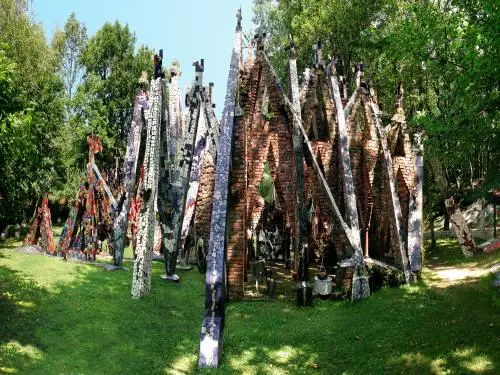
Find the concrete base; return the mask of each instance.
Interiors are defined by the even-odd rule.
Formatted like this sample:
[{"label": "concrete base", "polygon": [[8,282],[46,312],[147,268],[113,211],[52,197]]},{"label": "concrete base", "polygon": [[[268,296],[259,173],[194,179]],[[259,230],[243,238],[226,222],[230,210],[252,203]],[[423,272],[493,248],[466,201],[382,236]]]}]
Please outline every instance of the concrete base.
[{"label": "concrete base", "polygon": [[160,277],[164,280],[169,281],[177,283],[180,281],[180,277],[179,276],[175,274],[171,276],[164,274]]}]

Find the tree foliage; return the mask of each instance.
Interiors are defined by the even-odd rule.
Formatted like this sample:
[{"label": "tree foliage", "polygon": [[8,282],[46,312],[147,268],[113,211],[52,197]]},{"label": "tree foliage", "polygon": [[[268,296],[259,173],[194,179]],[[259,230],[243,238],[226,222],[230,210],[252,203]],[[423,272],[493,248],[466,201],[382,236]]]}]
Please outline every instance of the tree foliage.
[{"label": "tree foliage", "polygon": [[86,139],[92,132],[103,140],[104,154],[98,156],[99,167],[104,170],[114,168],[117,157],[124,156],[127,133],[130,125],[134,97],[138,89],[138,80],[142,71],[150,72],[152,51],[144,46],[135,49],[135,36],[127,25],[105,23],[94,35],[88,38],[85,25],[78,20],[74,13],[69,16],[63,29],[54,31],[51,46],[46,42],[42,27],[33,20],[29,0],[0,0],[0,97],[0,231],[8,223],[20,222],[27,219],[38,196],[43,193],[50,192],[53,204],[62,198],[67,202],[73,198],[86,165],[88,154]]},{"label": "tree foliage", "polygon": [[65,84],[66,94],[68,98],[72,98],[74,88],[78,81],[81,77],[83,69],[81,62],[79,60],[82,50],[85,48],[87,40],[87,30],[84,24],[77,20],[75,13],[71,13],[64,26],[63,30],[56,29],[52,38],[52,47],[57,55],[59,66],[59,72]]},{"label": "tree foliage", "polygon": [[61,154],[54,140],[62,127],[64,111],[62,97],[63,85],[54,68],[54,54],[45,40],[42,28],[32,21],[27,1],[0,0],[0,81],[0,89],[2,96],[0,103],[0,228],[8,221],[21,220],[26,209],[36,200],[37,196],[59,182]]},{"label": "tree foliage", "polygon": [[[127,25],[123,26],[117,21],[113,24],[107,23],[91,37],[80,55],[80,62],[84,69],[83,79],[77,90],[74,100],[75,115],[74,120],[75,126],[87,133],[93,132],[100,136],[104,147],[103,162],[112,164],[115,156],[124,154],[126,139],[131,120],[133,99],[138,89],[138,80],[142,71],[151,71],[151,61],[152,51],[142,45],[135,53],[135,36]],[[82,137],[81,147],[86,147]]]},{"label": "tree foliage", "polygon": [[[440,159],[452,191],[460,197],[471,198],[486,194],[491,187],[500,185],[499,160],[500,156],[499,95],[499,69],[500,42],[498,25],[500,25],[500,4],[494,0],[430,0],[422,1],[400,0],[349,1],[339,0],[254,0],[254,20],[261,31],[268,30],[268,51],[273,52],[273,61],[284,82],[288,82],[286,64],[288,57],[285,48],[291,34],[298,47],[298,69],[312,65],[312,45],[319,40],[323,42],[325,58],[329,55],[338,59],[337,70],[353,82],[352,72],[355,65],[364,62],[367,74],[374,84],[382,107],[390,115],[394,104],[394,91],[398,81],[403,80],[405,91],[405,109],[410,130],[425,133],[425,157],[436,157]],[[426,172],[428,205],[433,211],[442,206],[436,200],[442,199],[433,191],[432,175]]]}]

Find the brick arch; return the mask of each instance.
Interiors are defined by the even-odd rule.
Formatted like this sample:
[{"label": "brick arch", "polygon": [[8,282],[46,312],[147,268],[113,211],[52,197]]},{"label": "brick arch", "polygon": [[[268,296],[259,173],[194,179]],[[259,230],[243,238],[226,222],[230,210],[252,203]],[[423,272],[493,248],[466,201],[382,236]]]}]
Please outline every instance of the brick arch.
[{"label": "brick arch", "polygon": [[[264,59],[257,58],[254,65],[248,64],[240,73],[240,79],[245,80],[247,89],[240,96],[243,115],[235,118],[235,130],[230,180],[230,196],[229,200],[227,252],[229,296],[235,298],[243,298],[243,281],[245,272],[246,248],[248,244],[245,238],[246,229],[255,228],[260,218],[265,203],[258,193],[258,187],[262,179],[264,162],[268,160],[282,208],[287,212],[287,218],[290,223],[294,223],[295,208],[294,159],[291,116],[283,108],[284,99],[281,87],[271,75]],[[262,115],[263,94],[267,88],[268,108],[273,114],[270,119]]]}]

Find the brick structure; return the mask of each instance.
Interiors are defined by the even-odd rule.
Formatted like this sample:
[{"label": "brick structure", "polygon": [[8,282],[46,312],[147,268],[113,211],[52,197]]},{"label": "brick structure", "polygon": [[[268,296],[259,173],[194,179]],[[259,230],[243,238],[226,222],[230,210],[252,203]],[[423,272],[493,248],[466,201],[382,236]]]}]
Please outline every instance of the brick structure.
[{"label": "brick structure", "polygon": [[[349,230],[339,224],[332,214],[331,200],[321,184],[310,157],[306,153],[304,159],[305,172],[306,200],[314,199],[316,216],[320,224],[316,236],[322,235],[322,231],[331,229],[332,259],[338,260],[355,258],[357,251],[352,241],[361,244],[365,257],[372,257],[397,266],[410,278],[409,253],[410,231],[420,232],[422,203],[416,204],[417,178],[416,156],[406,126],[402,103],[402,93],[397,95],[396,112],[388,129],[382,126],[378,111],[377,100],[373,89],[362,77],[362,71],[358,72],[358,87],[348,101],[346,80],[338,79],[324,62],[304,72],[300,94],[302,126],[308,138],[312,153],[328,185],[329,190]],[[293,115],[287,103],[287,97],[276,77],[262,46],[262,41],[258,39],[256,56],[249,56],[240,69],[238,87],[241,116],[235,117],[231,176],[227,250],[228,292],[230,298],[242,298],[247,248],[245,238],[246,229],[254,230],[262,214],[264,202],[258,193],[258,186],[262,178],[264,161],[268,160],[276,189],[279,204],[285,211],[286,220],[290,224],[295,223],[297,210],[295,196],[294,157],[292,137]],[[344,116],[348,155],[342,153],[338,110],[342,111]],[[337,109],[333,95],[334,82],[340,90],[341,108]],[[420,253],[412,258],[411,271],[419,271]],[[413,241],[412,247],[420,251],[421,235],[417,242]],[[348,194],[356,200],[348,211]],[[296,226],[292,225],[292,237],[296,238]],[[419,213],[414,220],[410,223],[409,219],[415,212]],[[352,175],[352,183],[346,183],[346,177]]]},{"label": "brick structure", "polygon": [[[285,212],[286,221],[290,224],[294,223],[296,206],[294,175],[294,157],[292,137],[292,115],[285,107],[283,90],[273,74],[262,49],[262,42],[260,38],[257,42],[257,57],[249,56],[240,71],[239,92],[239,104],[242,110],[242,115],[235,118],[232,163],[230,182],[230,196],[227,251],[229,297],[238,299],[243,297],[243,281],[245,269],[246,244],[245,235],[247,227],[254,231],[264,208],[264,201],[257,190],[263,175],[264,161],[268,161],[275,185],[279,203]],[[295,236],[295,228],[292,224],[292,236]]]},{"label": "brick structure", "polygon": [[[255,58],[251,52],[245,62],[241,61],[242,38],[240,10],[237,24],[229,73],[217,160],[211,216],[208,212],[208,195],[212,188],[210,157],[206,159],[208,174],[202,178],[195,219],[204,235],[210,218],[209,246],[207,260],[205,314],[200,335],[199,367],[217,367],[220,355],[226,298],[241,299],[244,295],[244,283],[248,254],[246,233],[254,231],[263,214],[264,202],[258,190],[263,174],[265,160],[269,163],[279,205],[284,211],[284,219],[290,228],[294,246],[296,273],[298,269],[298,253],[302,255],[309,238],[314,235],[329,239],[335,260],[339,260],[338,285],[351,290],[352,300],[366,298],[370,293],[363,259],[372,256],[393,263],[403,270],[407,281],[411,282],[411,271],[420,271],[421,220],[422,216],[421,177],[422,158],[414,153],[407,131],[402,106],[402,87],[397,88],[396,109],[389,132],[382,126],[376,96],[369,83],[363,80],[363,65],[359,67],[356,77],[356,90],[348,101],[347,84],[342,77],[337,78],[334,62],[326,63],[322,60],[321,43],[315,45],[315,66],[305,72],[301,90],[298,86],[293,40],[290,46],[290,94],[285,93],[264,50],[263,36],[257,36]],[[316,229],[304,233],[305,205],[313,198],[316,203],[315,218],[320,223]]]}]

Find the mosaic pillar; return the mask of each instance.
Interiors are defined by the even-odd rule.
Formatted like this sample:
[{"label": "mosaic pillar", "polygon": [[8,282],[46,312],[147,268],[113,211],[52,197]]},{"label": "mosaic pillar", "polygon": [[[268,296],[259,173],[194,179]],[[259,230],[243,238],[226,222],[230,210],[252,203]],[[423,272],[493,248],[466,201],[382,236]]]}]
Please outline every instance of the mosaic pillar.
[{"label": "mosaic pillar", "polygon": [[146,115],[147,136],[144,163],[144,185],[142,193],[143,202],[138,227],[136,252],[137,256],[134,263],[132,286],[132,296],[135,298],[145,296],[149,293],[151,285],[151,267],[154,242],[155,222],[155,198],[157,194],[159,163],[160,135],[160,127],[162,120],[164,96],[164,80],[160,77],[155,79],[151,83],[151,90],[150,103]]},{"label": "mosaic pillar", "polygon": [[238,19],[231,59],[223,115],[221,123],[221,133],[219,143],[219,151],[216,164],[216,175],[212,211],[212,216],[209,246],[207,260],[206,285],[205,314],[200,334],[199,367],[218,367],[222,342],[225,312],[225,248],[227,224],[228,202],[229,178],[232,155],[232,144],[234,124],[234,115],[237,91],[238,72],[241,59],[242,40],[241,15],[241,10],[238,15]]},{"label": "mosaic pillar", "polygon": [[122,170],[123,189],[122,193],[124,196],[120,211],[116,214],[113,226],[113,241],[111,245],[114,253],[114,266],[121,267],[123,260],[124,243],[128,222],[128,218],[134,191],[141,136],[143,111],[147,109],[147,96],[146,92],[142,91],[135,97],[132,122],[127,141],[127,146],[124,163]]}]

